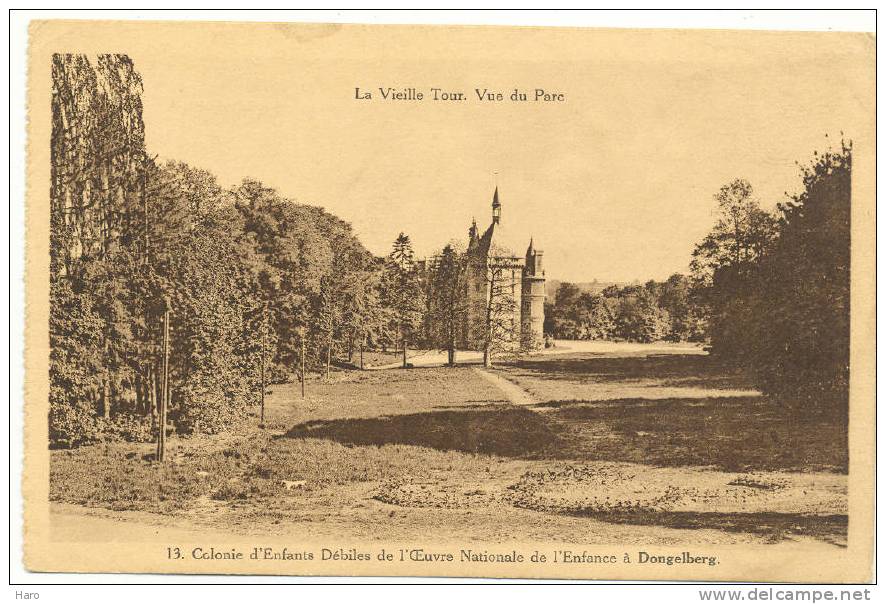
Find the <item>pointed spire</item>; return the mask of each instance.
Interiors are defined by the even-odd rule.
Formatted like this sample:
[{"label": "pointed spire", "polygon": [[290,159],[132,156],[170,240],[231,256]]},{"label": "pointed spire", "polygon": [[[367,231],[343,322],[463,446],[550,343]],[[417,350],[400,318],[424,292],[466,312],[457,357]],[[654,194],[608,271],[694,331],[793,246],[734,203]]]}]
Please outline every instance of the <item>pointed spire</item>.
[{"label": "pointed spire", "polygon": [[532,255],[535,251],[534,246],[534,238],[531,236],[528,248],[527,249],[527,257]]},{"label": "pointed spire", "polygon": [[499,224],[501,215],[501,204],[499,200],[498,188],[496,184],[492,205],[492,220],[493,224]]}]

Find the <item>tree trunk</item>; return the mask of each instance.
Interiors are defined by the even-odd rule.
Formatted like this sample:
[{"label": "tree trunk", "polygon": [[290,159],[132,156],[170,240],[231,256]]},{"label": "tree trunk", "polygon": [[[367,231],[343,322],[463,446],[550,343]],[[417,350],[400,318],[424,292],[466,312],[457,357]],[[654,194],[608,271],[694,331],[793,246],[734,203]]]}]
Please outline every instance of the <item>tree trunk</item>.
[{"label": "tree trunk", "polygon": [[449,366],[454,366],[456,362],[455,328],[455,326],[451,320],[448,327],[448,362]]},{"label": "tree trunk", "polygon": [[145,373],[142,367],[139,367],[139,369],[135,374],[134,385],[133,387],[135,395],[135,405],[133,411],[134,414],[143,416],[147,416],[146,388]]},{"label": "tree trunk", "polygon": [[486,311],[486,324],[485,326],[486,334],[483,353],[483,365],[488,368],[492,366],[492,350],[494,331],[493,322],[495,318],[493,311],[494,298],[496,294],[496,285],[497,281],[495,268],[490,271],[488,279],[489,287]]},{"label": "tree trunk", "polygon": [[330,375],[331,355],[332,343],[331,335],[327,343],[326,358],[325,377],[328,381]]},{"label": "tree trunk", "polygon": [[111,395],[110,382],[110,372],[106,369],[104,372],[102,387],[102,416],[106,419],[110,418]]},{"label": "tree trunk", "polygon": [[148,378],[147,383],[149,408],[152,421],[156,422],[157,416],[157,390],[156,371],[153,364],[148,369]]},{"label": "tree trunk", "polygon": [[407,368],[407,345],[405,337],[404,337],[402,341],[402,366],[404,369]]},{"label": "tree trunk", "polygon": [[158,434],[156,460],[161,462],[165,461],[166,433],[167,415],[170,403],[169,396],[170,391],[169,384],[169,325],[170,311],[166,310],[164,314],[163,323],[163,342],[162,381],[158,414]]},{"label": "tree trunk", "polygon": [[487,319],[488,323],[487,328],[486,340],[484,344],[483,357],[484,367],[492,367],[492,351],[494,331],[492,324],[492,315],[491,310],[487,314]]},{"label": "tree trunk", "polygon": [[263,336],[262,340],[261,351],[260,374],[260,426],[264,425],[265,398],[266,380],[265,371],[266,373],[265,362],[265,340]]}]

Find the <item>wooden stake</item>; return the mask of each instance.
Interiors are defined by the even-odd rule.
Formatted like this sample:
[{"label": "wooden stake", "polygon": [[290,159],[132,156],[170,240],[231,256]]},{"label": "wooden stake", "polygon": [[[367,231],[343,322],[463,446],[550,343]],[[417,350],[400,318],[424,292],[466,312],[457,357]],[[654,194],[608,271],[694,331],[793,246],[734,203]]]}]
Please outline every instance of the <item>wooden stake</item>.
[{"label": "wooden stake", "polygon": [[305,334],[305,330],[302,326],[301,333],[301,397],[304,398],[305,396],[305,382],[306,378],[305,369],[305,357],[306,351]]},{"label": "wooden stake", "polygon": [[332,339],[332,335],[330,331],[327,342],[326,359],[325,375],[325,379],[328,381],[330,375],[331,355]]},{"label": "wooden stake", "polygon": [[264,427],[265,417],[265,392],[266,386],[265,369],[265,365],[267,325],[267,307],[266,305],[263,314],[263,327],[261,343],[261,362],[260,366],[261,382],[260,405],[260,427]]}]

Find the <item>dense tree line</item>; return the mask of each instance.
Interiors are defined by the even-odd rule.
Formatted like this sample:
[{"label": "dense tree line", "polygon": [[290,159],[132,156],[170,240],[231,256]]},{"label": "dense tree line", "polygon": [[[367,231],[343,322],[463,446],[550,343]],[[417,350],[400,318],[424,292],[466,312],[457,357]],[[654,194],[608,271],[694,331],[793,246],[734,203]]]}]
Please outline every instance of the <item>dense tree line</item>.
[{"label": "dense tree line", "polygon": [[691,279],[684,275],[674,274],[665,282],[649,281],[643,285],[609,286],[598,293],[587,292],[567,281],[560,284],[552,301],[546,304],[545,332],[560,339],[629,341],[633,342],[676,341],[703,341],[706,333],[706,322],[695,301]]},{"label": "dense tree line", "polygon": [[333,356],[349,355],[357,341],[401,341],[391,328],[406,332],[406,318],[383,308],[385,296],[393,305],[395,296],[385,284],[385,263],[368,252],[353,235],[350,225],[316,207],[295,203],[255,180],[245,180],[233,189],[222,188],[211,173],[177,162],[157,162],[145,150],[141,100],[142,82],[130,59],[122,55],[57,55],[53,58],[50,283],[50,433],[55,445],[70,445],[112,436],[147,439],[156,429],[163,311],[171,309],[169,416],[173,428],[183,432],[217,432],[242,419],[259,394],[259,368],[264,364],[271,380],[295,373],[303,344],[309,369],[327,370]]},{"label": "dense tree line", "polygon": [[779,205],[774,213],[762,211],[748,182],[737,180],[723,187],[716,197],[721,215],[712,233],[696,247],[692,265],[697,293],[710,317],[710,335],[712,352],[752,371],[765,391],[782,396],[786,402],[845,411],[848,402],[849,342],[851,143],[841,142],[840,147],[815,155],[811,163],[800,167],[804,189]]}]

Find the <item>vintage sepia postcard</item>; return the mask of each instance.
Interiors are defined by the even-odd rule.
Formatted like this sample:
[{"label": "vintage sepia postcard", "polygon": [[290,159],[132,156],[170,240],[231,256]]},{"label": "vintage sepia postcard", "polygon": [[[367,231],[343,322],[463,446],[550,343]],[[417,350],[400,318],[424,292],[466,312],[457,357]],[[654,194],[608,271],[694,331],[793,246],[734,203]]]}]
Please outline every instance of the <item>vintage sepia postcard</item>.
[{"label": "vintage sepia postcard", "polygon": [[27,276],[24,566],[41,572],[534,578],[851,583],[874,581],[875,339],[875,35],[866,33],[144,21],[33,20],[28,45]]}]

